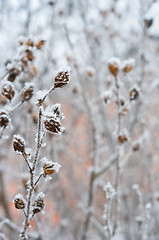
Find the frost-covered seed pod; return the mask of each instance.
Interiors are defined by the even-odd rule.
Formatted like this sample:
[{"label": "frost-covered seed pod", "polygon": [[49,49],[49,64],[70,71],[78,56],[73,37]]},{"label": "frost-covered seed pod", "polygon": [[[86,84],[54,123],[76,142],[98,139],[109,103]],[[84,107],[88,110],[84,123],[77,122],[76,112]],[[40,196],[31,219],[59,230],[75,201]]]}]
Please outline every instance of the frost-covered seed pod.
[{"label": "frost-covered seed pod", "polygon": [[13,146],[14,150],[20,154],[24,154],[25,152],[25,143],[24,139],[20,136],[18,135],[14,135],[13,142]]},{"label": "frost-covered seed pod", "polygon": [[153,23],[153,18],[149,18],[151,19],[145,19],[144,21],[146,28],[150,28]]},{"label": "frost-covered seed pod", "polygon": [[27,59],[30,61],[33,61],[35,57],[34,56],[32,51],[28,49],[26,51],[25,49]]},{"label": "frost-covered seed pod", "polygon": [[9,83],[5,83],[2,88],[2,95],[3,95],[8,99],[10,100],[14,97],[15,93],[13,86]]},{"label": "frost-covered seed pod", "polygon": [[24,103],[24,101],[28,101],[32,98],[34,91],[34,84],[30,83],[26,83],[21,93],[21,99]]},{"label": "frost-covered seed pod", "polygon": [[20,209],[24,209],[25,207],[25,202],[21,195],[22,194],[18,194],[15,198],[13,202],[14,202],[15,208]]},{"label": "frost-covered seed pod", "polygon": [[120,59],[113,57],[109,60],[108,64],[108,68],[112,75],[116,77],[117,76],[120,69]]},{"label": "frost-covered seed pod", "polygon": [[54,172],[58,172],[61,166],[61,165],[55,162],[46,162],[43,167],[44,175],[45,178],[47,175],[50,175],[54,173]]},{"label": "frost-covered seed pod", "polygon": [[122,144],[128,141],[128,137],[124,134],[120,134],[119,136],[118,134],[118,142]]},{"label": "frost-covered seed pod", "polygon": [[38,49],[40,49],[44,46],[45,42],[45,40],[40,40],[35,43],[35,47]]},{"label": "frost-covered seed pod", "polygon": [[8,112],[4,110],[0,110],[0,127],[7,127],[7,126],[9,123],[9,117]]},{"label": "frost-covered seed pod", "polygon": [[33,204],[33,212],[34,214],[38,213],[42,211],[42,208],[43,210],[45,206],[44,201],[44,194],[40,194],[35,200]]},{"label": "frost-covered seed pod", "polygon": [[135,60],[133,59],[127,59],[129,60],[125,60],[123,63],[123,64],[122,68],[123,72],[127,73],[131,71],[133,69],[135,62]]},{"label": "frost-covered seed pod", "polygon": [[20,74],[20,70],[14,67],[12,68],[8,71],[9,75],[7,79],[9,80],[7,81],[13,82],[18,75]]},{"label": "frost-covered seed pod", "polygon": [[59,88],[63,87],[69,83],[70,77],[70,68],[65,68],[67,69],[61,70],[56,74],[56,75],[54,79],[54,88]]},{"label": "frost-covered seed pod", "polygon": [[137,88],[133,88],[130,92],[129,94],[130,100],[131,101],[133,101],[139,98],[139,92]]}]

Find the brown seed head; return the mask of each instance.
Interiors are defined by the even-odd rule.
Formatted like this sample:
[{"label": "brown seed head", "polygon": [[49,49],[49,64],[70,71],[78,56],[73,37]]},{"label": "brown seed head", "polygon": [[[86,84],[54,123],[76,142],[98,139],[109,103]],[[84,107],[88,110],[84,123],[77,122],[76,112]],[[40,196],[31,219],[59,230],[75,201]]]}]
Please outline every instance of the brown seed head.
[{"label": "brown seed head", "polygon": [[45,42],[45,40],[40,40],[35,43],[35,47],[38,49],[40,49],[44,46]]},{"label": "brown seed head", "polygon": [[1,111],[0,109],[0,127],[5,127],[3,128],[7,127],[8,123],[9,125],[9,116],[8,112],[2,109]]},{"label": "brown seed head", "polygon": [[15,208],[20,209],[24,209],[25,207],[25,202],[23,198],[22,198],[20,194],[16,196],[14,200],[14,202]]},{"label": "brown seed head", "polygon": [[57,73],[54,79],[54,88],[59,88],[63,87],[68,84],[70,79],[69,80],[70,76],[70,70],[68,67],[68,69],[60,71]]},{"label": "brown seed head", "polygon": [[27,59],[30,61],[33,61],[35,57],[34,56],[33,52],[31,50],[27,49],[26,51],[25,49]]},{"label": "brown seed head", "polygon": [[46,175],[50,175],[54,173],[55,169],[54,168],[54,164],[50,163],[47,164],[46,163],[43,167],[44,174],[44,178]]},{"label": "brown seed head", "polygon": [[30,83],[26,83],[24,88],[23,89],[21,93],[21,99],[23,102],[26,101],[30,100],[32,98],[34,91],[34,84]]},{"label": "brown seed head", "polygon": [[18,135],[14,135],[13,142],[13,146],[14,150],[20,154],[25,154],[25,143],[24,139],[20,136]]},{"label": "brown seed head", "polygon": [[128,137],[127,136],[123,134],[124,135],[118,135],[118,142],[122,144],[128,141]]},{"label": "brown seed head", "polygon": [[130,92],[129,94],[130,100],[131,101],[133,101],[139,98],[139,90],[137,88],[133,88]]},{"label": "brown seed head", "polygon": [[9,70],[8,71],[9,75],[7,79],[9,80],[7,81],[13,82],[18,75],[20,74],[20,70],[14,67]]},{"label": "brown seed head", "polygon": [[44,201],[44,195],[42,194],[40,194],[35,200],[33,204],[33,212],[34,214],[38,213],[42,211],[42,208],[43,210],[45,206]]},{"label": "brown seed head", "polygon": [[3,95],[8,99],[10,100],[14,97],[15,93],[14,89],[12,85],[8,83],[5,83],[2,88],[2,95]]},{"label": "brown seed head", "polygon": [[116,77],[117,76],[120,69],[120,60],[117,58],[113,58],[115,57],[111,58],[109,62],[108,63],[108,68],[112,75]]}]

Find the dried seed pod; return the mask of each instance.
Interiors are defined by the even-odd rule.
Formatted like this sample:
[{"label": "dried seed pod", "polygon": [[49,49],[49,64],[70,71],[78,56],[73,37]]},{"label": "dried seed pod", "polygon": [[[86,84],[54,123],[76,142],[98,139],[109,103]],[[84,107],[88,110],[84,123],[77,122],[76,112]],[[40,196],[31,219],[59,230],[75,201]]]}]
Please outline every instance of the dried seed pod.
[{"label": "dried seed pod", "polygon": [[37,67],[36,69],[35,65],[33,65],[29,67],[29,74],[31,78],[34,78],[36,76],[37,72]]},{"label": "dried seed pod", "polygon": [[146,19],[144,20],[145,26],[146,28],[150,28],[153,23],[153,19],[151,17],[150,19]]},{"label": "dried seed pod", "polygon": [[27,59],[30,61],[33,61],[35,57],[34,56],[33,51],[32,51],[28,49],[26,51],[25,49]]},{"label": "dried seed pod", "polygon": [[133,151],[137,151],[140,150],[140,143],[138,142],[136,142],[132,144],[132,149]]},{"label": "dried seed pod", "polygon": [[0,111],[0,127],[5,127],[3,128],[7,127],[7,126],[9,123],[9,116],[8,112],[2,109]]},{"label": "dried seed pod", "polygon": [[42,193],[40,193],[35,200],[33,204],[33,213],[35,214],[41,212],[44,208],[45,207],[44,200],[44,194]]},{"label": "dried seed pod", "polygon": [[33,47],[34,46],[33,41],[30,40],[32,39],[29,39],[25,41],[25,45],[28,46]]},{"label": "dried seed pod", "polygon": [[34,90],[34,84],[32,83],[26,83],[21,93],[21,99],[23,102],[26,101],[30,100],[32,98]]},{"label": "dried seed pod", "polygon": [[51,132],[56,134],[60,134],[62,133],[64,129],[61,125],[61,120],[64,118],[63,113],[62,113],[60,104],[56,104],[52,107],[48,107],[45,109],[44,118],[44,124],[46,129]]},{"label": "dried seed pod", "polygon": [[61,134],[63,132],[63,128],[61,127],[61,123],[60,122],[55,120],[56,119],[47,119],[44,121],[45,127],[46,129],[51,132],[57,134]]},{"label": "dried seed pod", "polygon": [[18,154],[25,154],[25,143],[24,139],[20,136],[18,135],[14,135],[13,142],[13,147],[16,152],[18,152]]},{"label": "dried seed pod", "polygon": [[66,69],[59,71],[56,75],[54,79],[54,88],[59,88],[63,87],[69,83],[70,73],[70,68],[66,68]]},{"label": "dried seed pod", "polygon": [[133,101],[139,98],[139,90],[138,89],[134,87],[130,92],[129,94],[130,100],[131,101]]},{"label": "dried seed pod", "polygon": [[123,63],[123,64],[122,68],[123,72],[127,73],[131,71],[133,69],[135,62],[135,60],[133,59],[127,59],[129,60],[125,60]]},{"label": "dried seed pod", "polygon": [[52,163],[50,164],[46,164],[43,166],[44,174],[44,178],[46,175],[50,175],[54,173],[55,169],[54,168],[54,164]]},{"label": "dried seed pod", "polygon": [[92,66],[88,66],[86,69],[86,72],[89,77],[93,77],[94,76],[96,72],[94,68]]},{"label": "dried seed pod", "polygon": [[45,42],[45,40],[40,40],[35,43],[35,47],[38,49],[40,49],[44,46]]},{"label": "dried seed pod", "polygon": [[20,209],[24,209],[25,207],[25,200],[22,198],[21,194],[17,194],[19,195],[16,195],[13,202],[14,202],[15,208]]},{"label": "dried seed pod", "polygon": [[118,135],[118,142],[122,144],[128,141],[128,139],[127,135],[123,134],[119,134],[121,135]]},{"label": "dried seed pod", "polygon": [[2,95],[3,95],[8,99],[10,100],[14,97],[15,93],[13,86],[14,85],[8,84],[10,83],[5,83],[2,88]]},{"label": "dried seed pod", "polygon": [[108,68],[112,75],[116,77],[117,76],[120,69],[120,59],[113,57],[109,60],[108,64]]},{"label": "dried seed pod", "polygon": [[14,67],[10,69],[9,68],[8,74],[9,72],[9,75],[7,79],[9,80],[7,81],[13,82],[18,75],[20,74],[20,70]]},{"label": "dried seed pod", "polygon": [[[55,162],[48,162],[48,161],[44,164],[43,169],[44,173],[44,177],[47,177],[45,176],[50,175],[54,173],[54,172],[58,172],[60,167],[61,167],[61,165]],[[44,159],[46,160],[45,157]]]}]

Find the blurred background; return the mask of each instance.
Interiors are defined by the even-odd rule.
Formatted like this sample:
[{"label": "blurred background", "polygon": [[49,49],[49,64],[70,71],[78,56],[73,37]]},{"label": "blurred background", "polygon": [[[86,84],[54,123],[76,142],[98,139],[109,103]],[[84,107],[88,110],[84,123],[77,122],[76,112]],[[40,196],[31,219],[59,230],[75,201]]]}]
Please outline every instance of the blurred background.
[{"label": "blurred background", "polygon": [[[0,141],[0,239],[17,240],[24,219],[22,211],[15,209],[13,202],[14,196],[20,192],[25,198],[26,190],[26,183],[30,177],[23,158],[14,152],[12,145],[13,134],[19,134],[25,139],[27,147],[35,149],[35,144],[38,109],[36,102],[36,93],[40,90],[45,90],[53,87],[55,74],[62,67],[71,66],[70,82],[65,88],[57,89],[47,99],[44,107],[60,103],[65,118],[61,125],[65,127],[64,133],[60,135],[47,134],[45,140],[46,146],[41,149],[40,158],[46,157],[50,160],[60,163],[62,167],[59,172],[54,174],[51,180],[42,179],[38,185],[36,191],[45,193],[45,205],[44,214],[37,214],[31,223],[30,234],[30,239],[67,240],[79,239],[98,240],[102,239],[125,240],[143,239],[155,240],[159,239],[159,153],[159,129],[158,125],[159,109],[159,56],[159,1],[151,0],[86,0],[20,0],[0,0],[0,77],[1,81],[0,108],[10,111],[19,102],[21,90],[26,82],[33,82],[35,86],[35,94],[31,100],[26,102],[12,112],[10,124],[6,128]],[[110,201],[103,188],[109,181],[117,192],[118,198],[118,209],[116,209],[116,196]],[[15,94],[11,101],[3,93],[3,88],[6,81],[14,85]],[[115,77],[108,67],[110,63],[114,64],[111,57],[116,57],[118,73]],[[109,205],[109,225],[105,212]],[[131,92],[134,88],[137,93],[132,99]],[[29,54],[27,62],[24,56],[26,49]],[[118,118],[120,114],[120,131],[118,132]],[[29,42],[39,43],[41,41],[41,45],[34,46]],[[116,232],[112,231],[117,223]],[[132,69],[125,70],[124,65]],[[119,82],[116,88],[116,77]],[[108,224],[111,233],[109,237]],[[40,160],[37,167],[40,168]],[[119,173],[118,183],[116,180]],[[118,155],[118,166],[116,156]]]}]

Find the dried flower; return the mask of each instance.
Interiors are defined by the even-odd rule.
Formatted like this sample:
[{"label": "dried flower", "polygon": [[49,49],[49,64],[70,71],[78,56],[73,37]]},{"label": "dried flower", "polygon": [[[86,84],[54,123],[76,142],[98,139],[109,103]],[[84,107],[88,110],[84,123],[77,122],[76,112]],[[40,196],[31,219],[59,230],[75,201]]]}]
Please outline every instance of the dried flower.
[{"label": "dried flower", "polygon": [[13,201],[15,206],[15,208],[20,209],[24,209],[25,207],[25,201],[21,195],[22,194],[17,194],[19,195],[16,195]]},{"label": "dried flower", "polygon": [[44,114],[44,124],[46,129],[51,132],[57,134],[61,134],[65,128],[61,127],[61,120],[64,118],[63,113],[62,113],[60,104],[56,104],[52,107],[47,107]]},{"label": "dried flower", "polygon": [[8,83],[5,83],[2,88],[2,95],[3,95],[8,99],[10,100],[14,97],[15,93],[14,89],[12,84]]},{"label": "dried flower", "polygon": [[126,60],[123,62],[123,66],[122,67],[123,72],[127,73],[131,71],[133,69],[135,62],[135,60],[131,58],[131,59]]},{"label": "dried flower", "polygon": [[18,75],[20,74],[20,70],[14,67],[8,70],[9,75],[7,79],[9,80],[7,81],[13,82]]},{"label": "dried flower", "polygon": [[130,100],[131,101],[133,101],[139,98],[139,91],[135,86],[130,92],[129,94]]},{"label": "dried flower", "polygon": [[2,109],[0,111],[0,127],[7,127],[7,126],[9,122],[9,116],[8,112]]},{"label": "dried flower", "polygon": [[21,93],[21,98],[23,102],[26,101],[30,100],[32,98],[34,90],[34,84],[32,83],[26,83]]},{"label": "dried flower", "polygon": [[35,200],[33,204],[33,212],[34,214],[38,213],[42,211],[42,208],[43,210],[45,206],[44,201],[44,195],[45,194],[42,193],[38,194],[38,195]]},{"label": "dried flower", "polygon": [[44,164],[43,169],[44,173],[44,177],[47,177],[45,176],[50,175],[54,173],[54,172],[58,172],[60,167],[61,167],[61,165],[55,162],[48,162]]},{"label": "dried flower", "polygon": [[89,77],[93,77],[94,76],[96,72],[94,68],[92,66],[88,66],[86,69],[86,72]]},{"label": "dried flower", "polygon": [[112,74],[112,75],[116,77],[117,76],[120,69],[120,59],[118,58],[113,57],[109,60],[108,65],[109,70]]},{"label": "dried flower", "polygon": [[150,28],[153,23],[153,19],[151,18],[149,19],[144,19],[144,21],[146,28]]},{"label": "dried flower", "polygon": [[122,129],[124,130],[118,135],[118,142],[122,144],[128,141],[129,139],[128,133],[126,129]]},{"label": "dried flower", "polygon": [[29,61],[33,61],[35,57],[34,57],[33,53],[34,52],[28,49],[26,49],[25,52],[26,52],[26,56]]},{"label": "dried flower", "polygon": [[68,68],[70,67],[66,68],[63,70],[58,71],[58,72],[55,77],[54,82],[54,88],[59,88],[63,87],[69,83],[70,77],[70,68]]},{"label": "dried flower", "polygon": [[45,43],[45,40],[40,40],[35,43],[35,46],[37,49],[41,49]]},{"label": "dried flower", "polygon": [[14,135],[13,142],[13,147],[16,152],[18,152],[18,154],[24,154],[25,152],[25,143],[24,139],[20,136],[18,135]]}]

